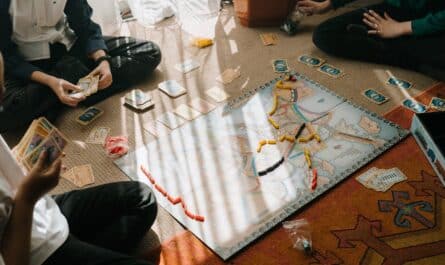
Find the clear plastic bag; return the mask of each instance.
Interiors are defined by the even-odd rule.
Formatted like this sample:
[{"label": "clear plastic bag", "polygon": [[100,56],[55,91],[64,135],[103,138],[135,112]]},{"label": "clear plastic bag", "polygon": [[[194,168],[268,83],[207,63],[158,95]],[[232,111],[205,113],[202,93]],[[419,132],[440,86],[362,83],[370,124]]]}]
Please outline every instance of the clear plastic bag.
[{"label": "clear plastic bag", "polygon": [[299,220],[289,221],[283,222],[283,226],[289,235],[290,239],[292,240],[293,246],[296,249],[304,251],[306,254],[310,255],[312,252],[312,243],[311,232],[309,224],[306,219],[297,219]]}]

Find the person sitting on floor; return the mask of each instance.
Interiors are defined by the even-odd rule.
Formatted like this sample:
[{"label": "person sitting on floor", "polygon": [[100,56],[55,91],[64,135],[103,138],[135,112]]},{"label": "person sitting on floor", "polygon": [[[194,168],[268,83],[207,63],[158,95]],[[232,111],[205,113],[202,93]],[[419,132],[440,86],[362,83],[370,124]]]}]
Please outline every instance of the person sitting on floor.
[{"label": "person sitting on floor", "polygon": [[[118,265],[146,265],[150,263],[131,257],[128,253],[134,249],[153,224],[157,214],[157,205],[155,197],[151,189],[147,186],[139,182],[122,182],[103,185],[53,196],[46,194],[58,184],[62,168],[61,157],[51,164],[47,163],[47,153],[43,151],[36,164],[28,174],[24,174],[4,139],[0,135],[0,265],[97,265],[101,264]],[[3,60],[0,52],[0,112],[4,111],[2,100],[4,92],[3,67]]]},{"label": "person sitting on floor", "polygon": [[[316,46],[326,53],[348,58],[384,64],[394,65],[424,73],[438,79],[445,80],[445,1],[437,0],[386,0],[382,3],[370,6],[366,8],[360,9],[329,19],[318,26],[313,35],[313,41]],[[304,13],[308,15],[325,13],[332,9],[336,9],[355,0],[326,0],[321,2],[310,0],[297,0],[297,7]]]},{"label": "person sitting on floor", "polygon": [[[130,37],[103,37],[99,26],[91,20],[92,10],[86,0],[0,0],[0,50],[3,54],[5,62],[6,80],[6,91],[4,97],[4,111],[0,116],[0,132],[8,131],[28,124],[37,117],[45,116],[50,120],[54,120],[63,105],[74,107],[81,103],[90,106],[120,91],[145,80],[161,61],[161,51],[155,43],[148,41],[140,41]],[[78,98],[70,97],[69,93],[81,89],[73,84],[88,74],[100,76],[99,87],[99,92],[87,98]]]}]

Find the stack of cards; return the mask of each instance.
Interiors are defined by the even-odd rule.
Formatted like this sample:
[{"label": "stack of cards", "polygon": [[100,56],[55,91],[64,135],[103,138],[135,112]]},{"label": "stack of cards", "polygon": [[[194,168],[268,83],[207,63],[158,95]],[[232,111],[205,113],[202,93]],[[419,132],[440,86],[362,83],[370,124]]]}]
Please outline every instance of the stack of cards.
[{"label": "stack of cards", "polygon": [[152,98],[148,93],[144,93],[141,89],[135,89],[130,92],[126,94],[124,99],[125,101],[125,105],[126,105],[136,110],[142,111],[146,109],[150,108],[154,106],[154,101],[153,103]]},{"label": "stack of cards", "polygon": [[161,82],[158,86],[161,91],[165,93],[171,97],[178,97],[186,93],[188,91],[183,87],[175,80],[166,80],[168,81]]},{"label": "stack of cards", "polygon": [[48,121],[44,117],[34,120],[17,146],[13,150],[17,160],[29,170],[36,164],[42,151],[46,150],[47,152],[49,164],[56,160],[62,153],[68,142],[67,138],[56,128]]},{"label": "stack of cards", "polygon": [[395,184],[405,180],[408,178],[397,168],[385,169],[380,169],[373,167],[366,172],[356,178],[357,181],[366,187],[378,191],[385,192]]},{"label": "stack of cards", "polygon": [[81,90],[81,91],[70,94],[71,97],[76,98],[87,97],[91,95],[96,93],[98,90],[99,76],[97,75],[95,76],[88,76],[81,78],[78,82],[78,86],[80,86]]},{"label": "stack of cards", "polygon": [[94,184],[95,180],[92,168],[90,164],[85,164],[87,165],[76,166],[62,174],[61,176],[71,182],[78,187],[83,187],[87,185]]}]

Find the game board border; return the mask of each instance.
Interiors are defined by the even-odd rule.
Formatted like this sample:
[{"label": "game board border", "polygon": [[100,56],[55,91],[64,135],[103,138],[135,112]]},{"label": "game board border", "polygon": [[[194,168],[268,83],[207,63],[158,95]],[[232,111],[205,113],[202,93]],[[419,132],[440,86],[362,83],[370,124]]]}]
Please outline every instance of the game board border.
[{"label": "game board border", "polygon": [[[311,193],[300,197],[295,203],[291,203],[284,207],[273,216],[265,220],[264,224],[244,238],[240,240],[231,247],[221,247],[209,248],[225,261],[240,251],[272,228],[321,195],[337,185],[346,178],[367,164],[405,138],[410,134],[409,131],[369,110],[362,107],[339,95],[333,91],[322,85],[297,72],[293,72],[297,77],[314,85],[325,92],[342,100],[336,107],[343,103],[347,103],[376,119],[397,129],[398,135],[389,140],[382,146],[378,148],[372,153],[333,178],[327,183],[321,186]],[[244,104],[254,95],[259,91],[267,88],[278,81],[283,79],[285,75],[272,79],[272,80],[254,88],[245,90],[239,95],[228,100],[224,106],[217,107],[223,109],[222,113],[229,112],[233,109],[242,105],[234,106],[240,103]],[[119,159],[113,162],[132,180],[135,180],[122,169],[118,164]],[[169,213],[172,217],[181,222]],[[206,246],[206,243],[200,239]],[[195,235],[198,239],[200,238]],[[132,151],[136,152],[137,150]]]}]

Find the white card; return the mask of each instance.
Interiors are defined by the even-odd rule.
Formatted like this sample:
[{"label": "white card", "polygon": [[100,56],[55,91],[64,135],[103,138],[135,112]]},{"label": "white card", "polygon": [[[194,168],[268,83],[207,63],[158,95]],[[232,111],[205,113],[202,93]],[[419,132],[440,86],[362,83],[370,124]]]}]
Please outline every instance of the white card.
[{"label": "white card", "polygon": [[166,134],[170,133],[169,129],[160,123],[157,122],[153,120],[152,120],[143,124],[143,128],[151,134],[156,137],[159,137],[163,135],[168,135]]},{"label": "white card", "polygon": [[221,102],[227,99],[229,96],[223,89],[217,86],[216,86],[206,91],[206,94],[216,101],[217,102]]},{"label": "white card", "polygon": [[230,83],[241,75],[239,70],[238,69],[234,69],[228,68],[230,69],[227,69],[216,78],[217,81],[224,84],[228,84]]},{"label": "white card", "polygon": [[198,68],[199,68],[200,64],[196,61],[192,59],[188,59],[180,63],[176,64],[175,67],[177,70],[183,73],[187,73]]},{"label": "white card", "polygon": [[180,85],[176,80],[168,80],[163,82],[158,85],[159,89],[168,95],[172,97],[177,97],[186,93],[187,92],[185,88]]},{"label": "white card", "polygon": [[86,140],[87,143],[96,144],[104,144],[105,140],[108,135],[110,131],[110,128],[106,127],[95,127],[90,133]]},{"label": "white card", "polygon": [[189,104],[191,107],[195,109],[204,114],[208,113],[214,109],[216,108],[216,106],[200,98],[194,98]]},{"label": "white card", "polygon": [[173,130],[183,125],[186,121],[178,116],[174,114],[171,112],[167,112],[157,118],[158,121],[164,124],[172,130]]},{"label": "white card", "polygon": [[201,114],[201,113],[184,104],[179,105],[174,111],[177,114],[187,120],[192,120],[200,116]]}]

